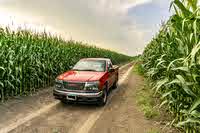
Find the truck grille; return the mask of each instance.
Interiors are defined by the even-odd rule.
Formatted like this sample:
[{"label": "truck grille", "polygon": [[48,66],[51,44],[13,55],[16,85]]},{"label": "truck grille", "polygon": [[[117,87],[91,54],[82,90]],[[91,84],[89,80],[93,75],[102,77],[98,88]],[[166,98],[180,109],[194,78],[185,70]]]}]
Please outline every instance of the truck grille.
[{"label": "truck grille", "polygon": [[69,90],[84,90],[85,84],[86,83],[80,83],[82,82],[78,83],[80,82],[63,82],[64,89]]}]

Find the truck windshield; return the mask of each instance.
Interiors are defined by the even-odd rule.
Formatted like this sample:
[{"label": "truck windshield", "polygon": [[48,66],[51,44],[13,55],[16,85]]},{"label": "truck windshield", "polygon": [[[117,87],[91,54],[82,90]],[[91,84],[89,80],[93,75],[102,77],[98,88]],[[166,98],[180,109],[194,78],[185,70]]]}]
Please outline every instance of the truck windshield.
[{"label": "truck windshield", "polygon": [[73,70],[82,71],[91,71],[104,72],[106,68],[106,61],[100,60],[96,61],[98,60],[82,60],[78,62],[77,62],[75,66],[74,65]]}]

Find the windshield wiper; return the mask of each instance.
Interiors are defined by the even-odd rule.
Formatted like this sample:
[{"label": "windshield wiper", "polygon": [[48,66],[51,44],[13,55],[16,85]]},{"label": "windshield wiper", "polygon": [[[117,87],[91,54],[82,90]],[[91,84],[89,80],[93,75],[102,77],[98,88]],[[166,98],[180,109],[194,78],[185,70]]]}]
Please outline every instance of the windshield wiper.
[{"label": "windshield wiper", "polygon": [[82,71],[95,71],[97,70],[91,69],[85,69]]},{"label": "windshield wiper", "polygon": [[72,69],[70,70],[77,71],[82,71],[79,69]]},{"label": "windshield wiper", "polygon": [[71,70],[78,71],[96,71],[98,70],[90,69],[73,69]]}]

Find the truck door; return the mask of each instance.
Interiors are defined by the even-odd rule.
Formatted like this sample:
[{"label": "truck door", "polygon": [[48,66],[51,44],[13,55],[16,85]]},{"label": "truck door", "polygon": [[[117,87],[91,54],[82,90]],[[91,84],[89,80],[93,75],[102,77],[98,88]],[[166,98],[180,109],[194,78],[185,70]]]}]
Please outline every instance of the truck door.
[{"label": "truck door", "polygon": [[115,74],[114,73],[116,72],[109,72],[110,69],[113,68],[112,62],[110,61],[108,61],[108,67],[109,77],[108,82],[109,80],[109,88],[112,86],[115,81]]}]

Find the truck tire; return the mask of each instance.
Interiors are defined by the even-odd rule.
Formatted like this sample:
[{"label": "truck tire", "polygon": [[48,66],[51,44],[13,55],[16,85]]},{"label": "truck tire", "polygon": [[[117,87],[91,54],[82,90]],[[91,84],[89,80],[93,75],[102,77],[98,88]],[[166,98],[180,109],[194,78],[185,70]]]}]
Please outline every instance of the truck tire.
[{"label": "truck tire", "polygon": [[61,99],[59,99],[61,103],[66,104],[69,102],[65,99],[63,98]]},{"label": "truck tire", "polygon": [[98,105],[100,106],[104,106],[107,102],[108,95],[107,88],[104,88],[102,96],[99,98]]},{"label": "truck tire", "polygon": [[112,87],[114,89],[116,89],[118,86],[118,74],[117,77]]},{"label": "truck tire", "polygon": [[112,87],[114,89],[116,89],[118,86],[118,81],[115,81],[115,82]]}]

